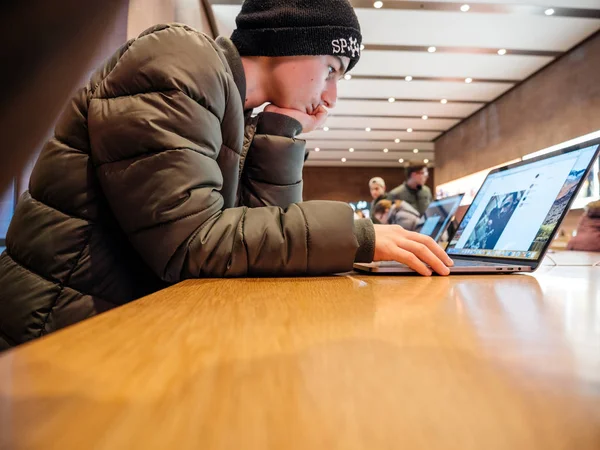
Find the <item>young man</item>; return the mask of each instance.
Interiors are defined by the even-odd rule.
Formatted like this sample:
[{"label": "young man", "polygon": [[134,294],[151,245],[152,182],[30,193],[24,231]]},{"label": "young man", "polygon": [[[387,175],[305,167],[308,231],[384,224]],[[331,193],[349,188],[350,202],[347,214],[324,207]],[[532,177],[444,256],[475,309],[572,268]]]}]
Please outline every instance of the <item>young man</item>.
[{"label": "young man", "polygon": [[430,188],[425,185],[428,179],[429,173],[426,165],[417,165],[408,167],[406,171],[407,179],[403,184],[395,188],[388,194],[388,198],[392,200],[401,200],[405,201],[415,208],[422,216],[424,214],[432,200],[432,194]]},{"label": "young man", "polygon": [[373,223],[378,224],[382,223],[375,215],[375,207],[378,202],[386,198],[386,188],[385,181],[380,177],[373,177],[369,182],[369,186],[370,192],[372,199],[370,210],[370,216]]},{"label": "young man", "polygon": [[[354,222],[352,208],[341,202],[301,202],[305,143],[295,137],[322,125],[337,96],[337,81],[359,61],[361,37],[358,21],[348,0],[282,2],[278,0],[246,0],[231,39],[221,38],[216,41],[182,25],[158,25],[123,46],[75,97],[57,125],[54,138],[47,143],[32,174],[29,193],[21,198],[7,236],[7,250],[0,258],[0,349],[17,345],[190,277],[218,277],[316,275],[350,270],[354,261],[393,260],[405,262],[426,276],[432,273],[425,263],[441,274],[447,274],[451,261],[434,242],[396,227],[374,227],[368,219]],[[252,108],[270,102],[264,113],[251,117]]]}]

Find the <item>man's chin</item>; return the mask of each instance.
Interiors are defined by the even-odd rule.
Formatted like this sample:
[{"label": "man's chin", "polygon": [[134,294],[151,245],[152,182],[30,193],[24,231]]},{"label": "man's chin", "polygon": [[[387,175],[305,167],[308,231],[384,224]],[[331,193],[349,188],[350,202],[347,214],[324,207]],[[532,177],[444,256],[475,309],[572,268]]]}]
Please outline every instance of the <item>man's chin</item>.
[{"label": "man's chin", "polygon": [[271,102],[272,105],[277,107],[281,109],[285,109],[297,111],[305,114],[312,115],[313,111],[312,107],[305,107],[297,105],[292,105],[278,104]]}]

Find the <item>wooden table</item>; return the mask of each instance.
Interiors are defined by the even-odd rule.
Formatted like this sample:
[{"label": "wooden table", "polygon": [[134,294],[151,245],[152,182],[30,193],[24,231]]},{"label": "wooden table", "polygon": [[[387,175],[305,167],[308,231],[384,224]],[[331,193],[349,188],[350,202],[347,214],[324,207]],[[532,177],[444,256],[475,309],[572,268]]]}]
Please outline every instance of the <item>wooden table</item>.
[{"label": "wooden table", "polygon": [[317,279],[211,280],[188,281],[0,356],[0,449],[159,449],[222,450],[342,449],[573,450],[600,450],[600,267],[543,267],[535,276],[523,275],[433,278],[364,276],[355,274]]}]

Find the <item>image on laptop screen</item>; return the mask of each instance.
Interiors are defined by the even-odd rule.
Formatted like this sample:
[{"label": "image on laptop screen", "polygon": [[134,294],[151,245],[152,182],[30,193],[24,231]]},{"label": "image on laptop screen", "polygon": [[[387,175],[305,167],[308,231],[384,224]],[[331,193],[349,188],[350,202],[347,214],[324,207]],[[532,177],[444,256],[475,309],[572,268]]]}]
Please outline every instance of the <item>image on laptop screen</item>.
[{"label": "image on laptop screen", "polygon": [[575,194],[582,178],[585,174],[599,146],[595,145],[565,153],[490,174],[479,191],[448,247],[447,253],[457,255],[536,260],[541,254],[570,201]]},{"label": "image on laptop screen", "polygon": [[447,229],[450,222],[456,213],[464,195],[461,194],[433,201],[429,206],[425,212],[422,219],[423,223],[417,230],[421,233],[429,236],[438,241],[443,233]]}]

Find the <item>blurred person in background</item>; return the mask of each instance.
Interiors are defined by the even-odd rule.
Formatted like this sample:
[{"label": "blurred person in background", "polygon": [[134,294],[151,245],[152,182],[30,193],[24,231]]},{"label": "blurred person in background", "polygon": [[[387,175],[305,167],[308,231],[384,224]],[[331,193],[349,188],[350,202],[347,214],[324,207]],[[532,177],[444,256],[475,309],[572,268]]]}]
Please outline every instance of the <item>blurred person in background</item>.
[{"label": "blurred person in background", "polygon": [[421,218],[421,216],[416,209],[412,207],[409,203],[400,200],[392,201],[384,199],[379,201],[375,206],[374,210],[374,214],[378,221],[383,224],[398,225],[407,230],[412,231],[416,229],[417,225]]},{"label": "blurred person in background", "polygon": [[[337,82],[359,62],[361,39],[359,20],[348,0],[301,0],[290,3],[277,0],[246,0],[236,20],[237,28],[230,39],[222,37],[215,41],[183,24],[157,25],[121,47],[75,96],[58,122],[53,138],[47,142],[33,170],[29,191],[21,197],[8,232],[5,251],[0,257],[0,350],[26,342],[189,278],[216,277],[319,275],[350,271],[354,262],[395,260],[407,264],[422,275],[447,274],[452,261],[432,239],[396,227],[373,225],[369,219],[354,220],[351,206],[341,202],[302,202],[302,173],[306,143],[296,136],[322,126],[337,100]],[[252,109],[269,102],[264,112],[253,117]]]},{"label": "blurred person in background", "polygon": [[576,235],[569,242],[567,246],[567,250],[596,252],[600,252],[600,201],[596,201],[587,205],[577,227]]},{"label": "blurred person in background", "polygon": [[370,208],[370,217],[374,224],[378,224],[382,223],[376,218],[374,213],[374,209],[378,201],[388,198],[387,197],[385,181],[380,177],[373,177],[369,182],[369,187],[372,200]]},{"label": "blurred person in background", "polygon": [[417,210],[421,216],[424,214],[432,200],[432,193],[429,187],[425,185],[429,176],[427,165],[412,165],[406,169],[406,181],[401,185],[389,192],[387,198],[391,200],[402,200],[407,202]]}]

